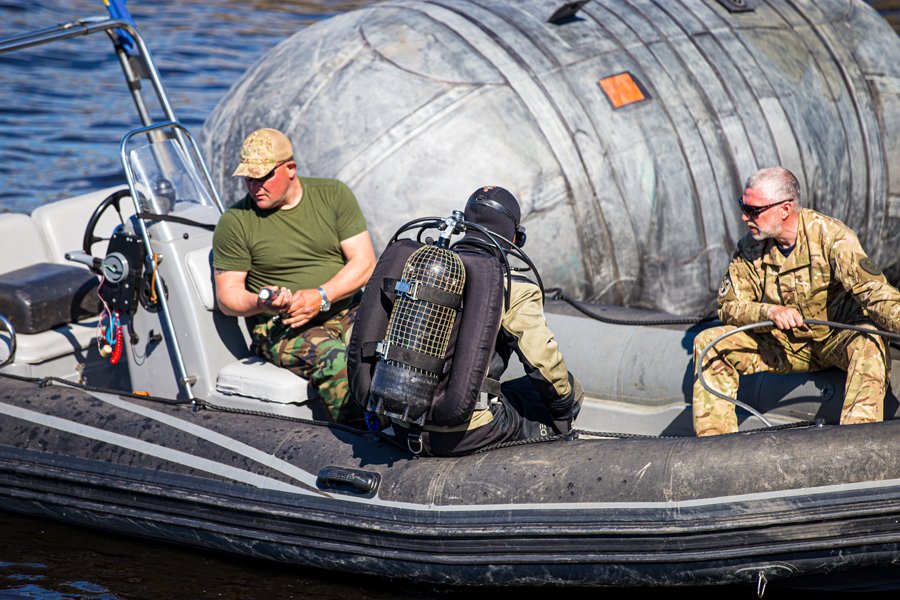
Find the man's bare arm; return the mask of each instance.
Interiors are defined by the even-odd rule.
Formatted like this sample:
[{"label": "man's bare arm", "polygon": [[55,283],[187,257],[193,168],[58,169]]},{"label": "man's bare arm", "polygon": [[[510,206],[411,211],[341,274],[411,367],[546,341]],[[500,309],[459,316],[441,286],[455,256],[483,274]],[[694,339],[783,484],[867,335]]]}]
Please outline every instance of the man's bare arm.
[{"label": "man's bare arm", "polygon": [[266,301],[261,301],[258,295],[245,289],[247,272],[239,271],[228,271],[215,269],[216,300],[220,311],[229,316],[252,316],[267,311],[279,312],[289,308],[291,301],[290,291],[283,288],[271,287],[274,293],[272,298]]},{"label": "man's bare arm", "polygon": [[[339,243],[347,263],[329,280],[321,285],[330,301],[334,302],[352,295],[366,283],[373,272],[376,260],[369,232],[365,231]],[[293,327],[299,327],[318,315],[322,298],[316,289],[295,291],[289,310],[290,316],[282,322]]]}]

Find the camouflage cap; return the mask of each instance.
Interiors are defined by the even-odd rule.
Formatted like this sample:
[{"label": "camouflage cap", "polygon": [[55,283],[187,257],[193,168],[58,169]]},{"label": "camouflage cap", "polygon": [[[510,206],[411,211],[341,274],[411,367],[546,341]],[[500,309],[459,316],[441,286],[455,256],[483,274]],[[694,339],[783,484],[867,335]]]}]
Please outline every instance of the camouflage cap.
[{"label": "camouflage cap", "polygon": [[255,178],[261,178],[273,170],[280,163],[293,157],[293,151],[291,142],[282,132],[269,128],[263,128],[253,132],[244,140],[241,151],[241,160],[233,175]]}]

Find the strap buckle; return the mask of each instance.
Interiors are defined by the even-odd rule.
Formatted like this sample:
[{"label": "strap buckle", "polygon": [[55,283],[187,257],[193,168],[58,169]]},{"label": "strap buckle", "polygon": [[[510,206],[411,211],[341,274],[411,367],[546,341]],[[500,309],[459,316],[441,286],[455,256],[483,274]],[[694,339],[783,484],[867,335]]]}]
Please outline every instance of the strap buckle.
[{"label": "strap buckle", "polygon": [[417,301],[418,299],[418,292],[421,281],[416,281],[410,282],[403,280],[399,280],[394,287],[395,291],[404,295],[412,300]]}]

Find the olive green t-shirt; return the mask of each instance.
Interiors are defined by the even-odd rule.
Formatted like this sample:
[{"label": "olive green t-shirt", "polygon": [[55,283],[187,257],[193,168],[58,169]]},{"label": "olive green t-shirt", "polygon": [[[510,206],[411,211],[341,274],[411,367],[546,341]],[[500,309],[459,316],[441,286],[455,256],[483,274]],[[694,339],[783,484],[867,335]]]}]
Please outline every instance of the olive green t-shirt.
[{"label": "olive green t-shirt", "polygon": [[[213,239],[213,266],[219,270],[247,272],[246,289],[255,293],[264,286],[282,286],[294,291],[301,289],[314,289],[332,278],[346,263],[339,243],[365,231],[367,226],[357,201],[351,190],[342,182],[332,179],[300,177],[303,193],[300,203],[291,209],[263,211],[257,208],[249,194],[222,215],[216,227]],[[350,305],[348,298],[333,304],[331,311],[317,320],[322,320]]]}]

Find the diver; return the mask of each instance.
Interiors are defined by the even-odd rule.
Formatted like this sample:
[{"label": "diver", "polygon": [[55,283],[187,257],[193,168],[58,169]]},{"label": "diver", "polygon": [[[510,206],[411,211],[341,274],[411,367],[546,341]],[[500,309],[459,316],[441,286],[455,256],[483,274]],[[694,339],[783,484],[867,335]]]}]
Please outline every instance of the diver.
[{"label": "diver", "polygon": [[[526,257],[519,249],[526,239],[518,200],[502,187],[487,186],[477,189],[468,200],[462,216],[466,235],[451,247],[465,265],[465,287],[462,300],[454,303],[452,293],[431,291],[434,302],[460,307],[458,322],[446,356],[448,365],[429,367],[427,363],[416,363],[415,353],[397,359],[438,372],[441,379],[432,403],[412,417],[383,408],[377,366],[392,356],[380,341],[381,362],[372,350],[373,342],[383,339],[388,317],[385,308],[386,286],[381,284],[408,267],[407,259],[420,244],[407,239],[409,250],[393,252],[402,243],[392,243],[386,248],[366,289],[348,351],[351,396],[371,414],[389,415],[395,438],[415,453],[438,456],[462,456],[496,444],[531,439],[539,440],[570,432],[584,395],[580,385],[569,371],[544,315],[542,288],[523,276],[510,274],[507,255]],[[527,376],[512,381],[498,382],[514,353],[521,362]],[[391,387],[386,394],[409,395],[416,382],[408,378]],[[408,289],[408,284],[396,283],[396,289]]]}]

